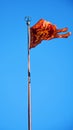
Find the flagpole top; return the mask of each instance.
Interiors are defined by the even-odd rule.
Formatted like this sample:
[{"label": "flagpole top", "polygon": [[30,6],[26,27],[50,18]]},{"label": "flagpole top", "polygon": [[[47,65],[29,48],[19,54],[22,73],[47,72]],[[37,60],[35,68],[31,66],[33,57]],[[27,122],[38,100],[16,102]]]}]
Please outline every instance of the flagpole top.
[{"label": "flagpole top", "polygon": [[27,25],[30,25],[31,17],[30,16],[26,16],[25,19]]}]

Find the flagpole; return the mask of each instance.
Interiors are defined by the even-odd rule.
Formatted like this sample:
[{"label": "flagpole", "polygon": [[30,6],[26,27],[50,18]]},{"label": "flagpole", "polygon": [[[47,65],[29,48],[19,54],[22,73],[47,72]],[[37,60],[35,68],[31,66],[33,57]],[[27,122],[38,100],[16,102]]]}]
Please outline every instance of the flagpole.
[{"label": "flagpole", "polygon": [[31,81],[30,77],[31,79],[30,74],[30,22],[31,20],[29,16],[25,17],[25,18],[27,26],[28,31],[27,29],[28,33],[28,130],[32,130],[31,125]]}]

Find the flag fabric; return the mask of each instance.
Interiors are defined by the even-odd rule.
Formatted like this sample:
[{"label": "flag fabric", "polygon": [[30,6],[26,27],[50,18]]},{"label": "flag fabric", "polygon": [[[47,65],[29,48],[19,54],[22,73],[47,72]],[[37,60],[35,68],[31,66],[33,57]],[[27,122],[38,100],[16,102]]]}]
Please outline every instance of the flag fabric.
[{"label": "flag fabric", "polygon": [[60,29],[58,29],[56,25],[52,24],[52,23],[47,21],[43,19],[40,19],[34,26],[30,27],[30,49],[35,47],[39,44],[40,44],[42,40],[50,40],[56,38],[69,38],[67,37],[71,35],[71,32],[68,32],[64,34],[58,34],[61,32],[65,32],[69,29],[67,27]]}]

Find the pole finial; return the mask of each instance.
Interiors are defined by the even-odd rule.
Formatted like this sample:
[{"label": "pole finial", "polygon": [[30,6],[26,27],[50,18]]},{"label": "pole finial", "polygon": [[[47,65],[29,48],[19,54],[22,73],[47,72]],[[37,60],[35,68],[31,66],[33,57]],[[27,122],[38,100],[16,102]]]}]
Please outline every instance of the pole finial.
[{"label": "pole finial", "polygon": [[30,25],[31,17],[29,16],[25,16],[25,20],[27,25]]}]

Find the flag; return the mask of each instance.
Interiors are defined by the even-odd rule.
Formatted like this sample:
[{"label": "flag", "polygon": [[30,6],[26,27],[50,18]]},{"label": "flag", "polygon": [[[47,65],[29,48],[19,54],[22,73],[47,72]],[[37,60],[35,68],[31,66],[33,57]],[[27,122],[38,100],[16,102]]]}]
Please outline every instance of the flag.
[{"label": "flag", "polygon": [[40,19],[34,26],[30,27],[30,49],[35,47],[43,41],[41,40],[50,40],[56,38],[69,38],[67,37],[71,35],[71,32],[68,32],[64,34],[58,34],[61,32],[65,32],[69,29],[67,27],[59,29],[58,29],[56,25],[52,24],[52,23],[47,21],[43,19]]}]

